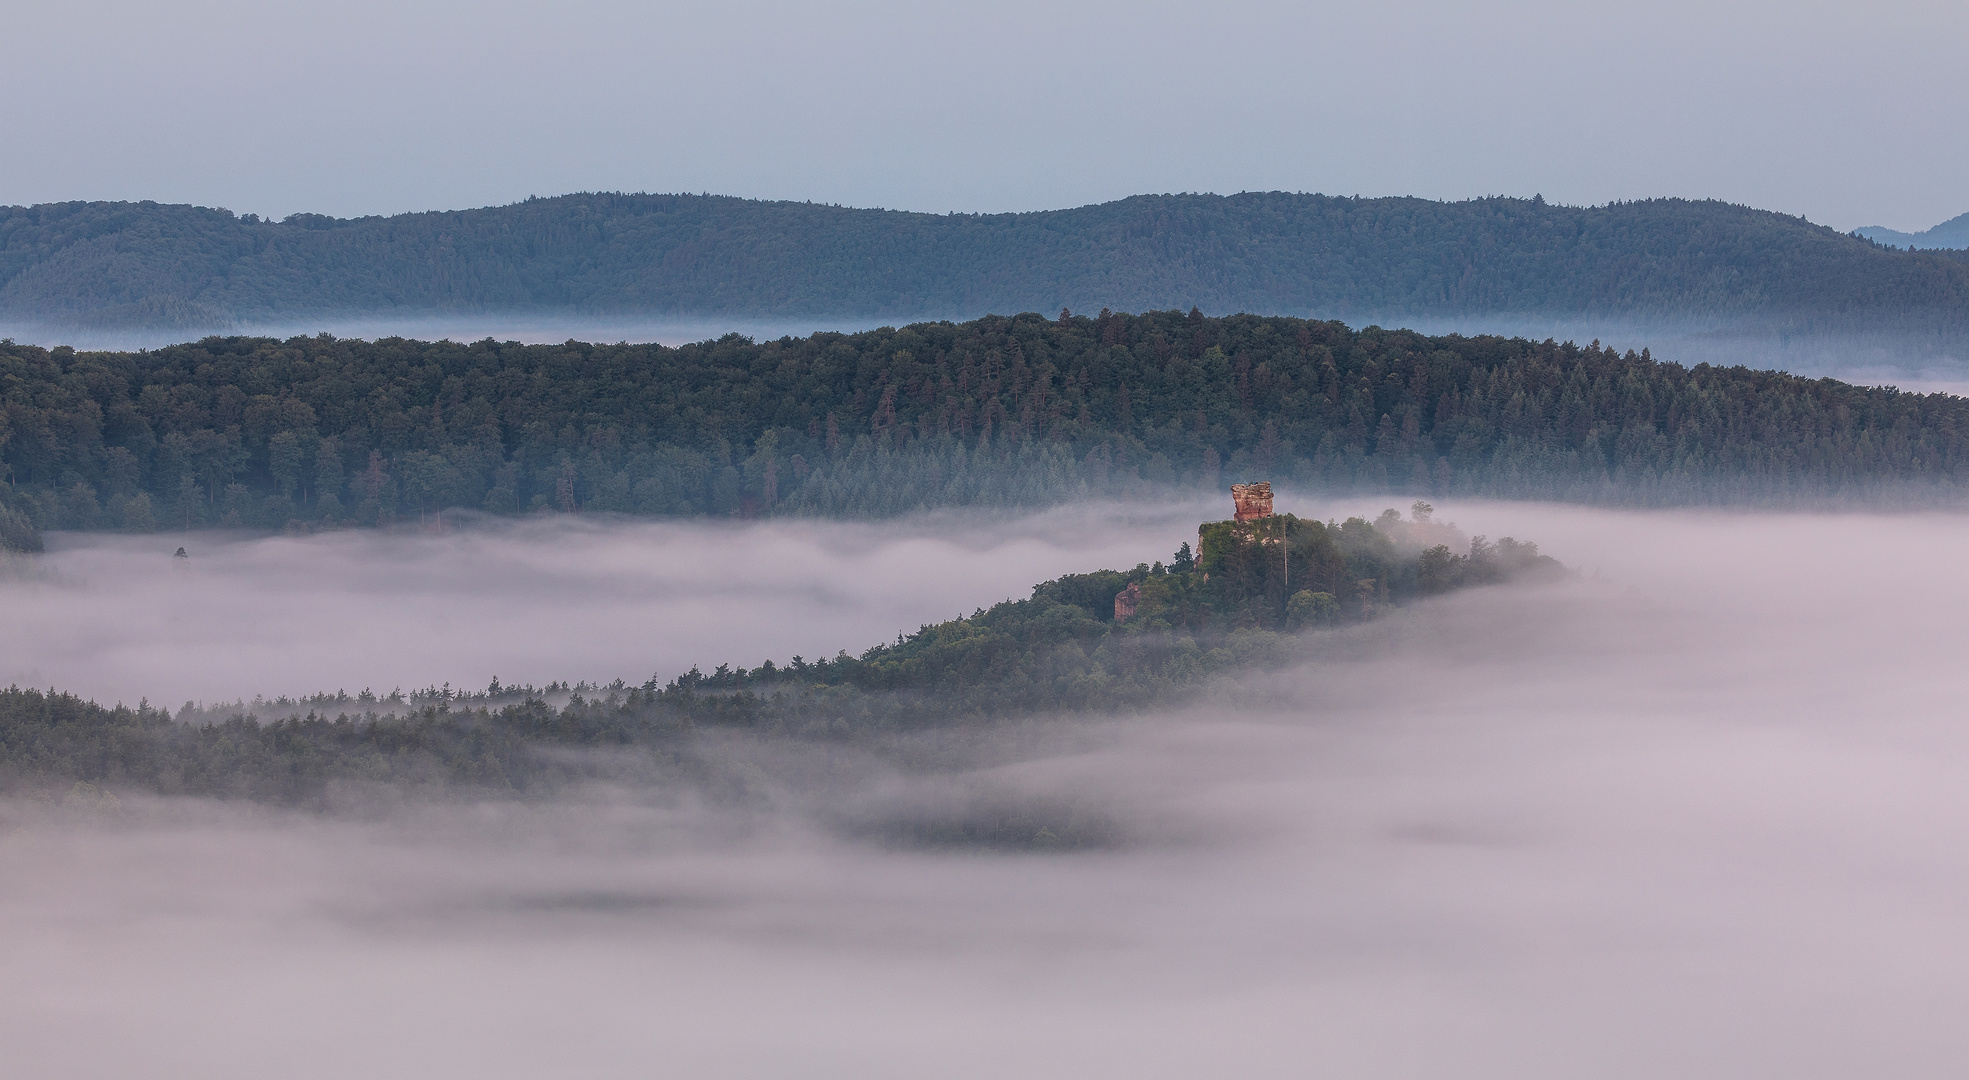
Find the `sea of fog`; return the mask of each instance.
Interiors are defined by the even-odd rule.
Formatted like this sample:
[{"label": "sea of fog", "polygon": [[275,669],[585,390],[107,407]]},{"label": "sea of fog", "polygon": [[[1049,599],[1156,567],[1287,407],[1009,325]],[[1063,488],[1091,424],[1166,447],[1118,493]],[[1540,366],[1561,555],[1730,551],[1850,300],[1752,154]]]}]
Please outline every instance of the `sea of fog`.
[{"label": "sea of fog", "polygon": [[[893,850],[828,829],[785,767],[752,770],[761,797],[743,811],[603,789],[553,804],[446,803],[328,816],[127,795],[114,811],[0,807],[0,1072],[32,1077],[884,1077],[1814,1078],[1955,1076],[1969,1045],[1969,722],[1963,703],[1969,517],[1617,512],[1554,506],[1456,503],[1438,509],[1470,532],[1531,538],[1581,572],[1561,584],[1470,590],[1320,640],[1300,666],[1249,676],[1181,709],[975,732],[946,768],[925,775],[864,762],[865,790],[828,798],[921,798],[975,790],[1081,800],[1117,824],[1121,844],[1102,851],[1016,855]],[[0,583],[0,656],[10,668],[102,698],[169,700],[403,683],[641,677],[683,666],[855,649],[1069,571],[1165,558],[1212,506],[1092,507],[1020,519],[950,516],[876,525],[787,522],[728,525],[529,521],[431,535],[337,534],[300,538],[53,538],[51,555]],[[733,756],[853,753],[728,737]],[[1376,513],[1387,500],[1299,501],[1298,513]]]},{"label": "sea of fog", "polygon": [[1202,519],[1223,516],[1214,501],[1053,513],[1021,518],[961,512],[878,524],[783,520],[761,525],[561,517],[468,521],[441,534],[352,530],[308,536],[49,534],[47,556],[0,565],[0,602],[18,617],[0,621],[0,684],[55,686],[102,700],[167,704],[307,693],[438,686],[483,689],[496,677],[506,684],[667,680],[689,668],[853,654],[925,624],[971,613],[1061,574],[1170,559]]}]

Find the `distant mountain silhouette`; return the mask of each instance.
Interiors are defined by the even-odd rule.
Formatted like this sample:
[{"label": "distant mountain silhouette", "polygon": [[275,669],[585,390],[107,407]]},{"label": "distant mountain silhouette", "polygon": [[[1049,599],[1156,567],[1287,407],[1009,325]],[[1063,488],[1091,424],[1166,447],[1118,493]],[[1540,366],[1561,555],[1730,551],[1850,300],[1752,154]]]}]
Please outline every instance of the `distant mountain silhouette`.
[{"label": "distant mountain silhouette", "polygon": [[1882,244],[1920,249],[1969,249],[1969,212],[1918,233],[1906,233],[1879,226],[1866,227],[1856,230],[1857,234]]},{"label": "distant mountain silhouette", "polygon": [[1692,320],[1699,323],[1786,322],[1805,329],[1896,324],[1959,326],[1969,319],[1969,261],[1949,254],[1894,251],[1801,219],[1720,202],[1661,199],[1581,209],[1507,197],[1445,203],[1413,198],[1344,198],[1271,192],[1233,195],[1146,195],[1069,210],[997,215],[939,215],[712,196],[579,194],[483,209],[347,219],[301,214],[277,222],[215,209],[152,203],[68,203],[0,209],[0,318],[69,327],[148,327],[192,331],[327,316],[495,312],[595,315],[963,317],[989,312],[1173,308],[1296,314],[1359,320],[1496,315]]}]

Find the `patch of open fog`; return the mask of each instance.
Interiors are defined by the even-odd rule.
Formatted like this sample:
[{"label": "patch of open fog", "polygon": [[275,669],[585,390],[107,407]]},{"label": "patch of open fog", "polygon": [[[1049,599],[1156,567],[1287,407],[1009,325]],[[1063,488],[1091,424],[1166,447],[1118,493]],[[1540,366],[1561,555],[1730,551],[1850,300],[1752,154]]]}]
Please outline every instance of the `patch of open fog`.
[{"label": "patch of open fog", "polygon": [[970,613],[1064,573],[1167,559],[1217,507],[1180,502],[1154,507],[1106,505],[1018,517],[950,513],[872,524],[790,520],[750,523],[658,522],[569,518],[479,521],[442,535],[354,530],[303,537],[54,534],[34,569],[0,577],[0,683],[53,686],[105,702],[211,700],[440,684],[482,688],[496,676],[509,683],[670,677],[690,668],[856,652],[923,624]]},{"label": "patch of open fog", "polygon": [[1942,393],[1958,396],[1969,395],[1969,366],[1959,361],[1945,358],[1935,362],[1906,366],[1869,364],[1827,365],[1822,368],[1790,369],[1793,373],[1813,377],[1828,377],[1855,385],[1892,387],[1904,392],[1925,394]]},{"label": "patch of open fog", "polygon": [[64,345],[81,350],[154,350],[200,338],[207,332],[231,336],[288,338],[328,333],[340,338],[374,340],[398,336],[423,341],[477,342],[485,339],[526,344],[558,344],[570,340],[599,343],[656,343],[674,347],[737,333],[759,340],[828,332],[849,333],[934,319],[818,317],[799,319],[757,319],[675,316],[621,317],[567,317],[518,312],[465,314],[449,313],[329,316],[206,328],[205,332],[183,328],[100,328],[0,319],[0,338],[52,348]]},{"label": "patch of open fog", "polygon": [[[1552,586],[1467,592],[1321,642],[1308,665],[1250,678],[1183,712],[1001,732],[1024,750],[994,755],[987,734],[966,736],[981,766],[903,778],[863,764],[866,791],[774,791],[801,763],[773,763],[742,739],[723,752],[752,760],[767,794],[736,827],[710,806],[606,799],[546,806],[441,806],[341,820],[134,799],[97,821],[9,811],[0,882],[0,1037],[12,1069],[35,1076],[885,1076],[1816,1077],[1951,1075],[1969,1047],[1959,1018],[1969,1004],[1969,731],[1961,709],[1966,518],[1644,514],[1477,504],[1445,508],[1471,532],[1513,532],[1603,574]],[[838,797],[848,813],[941,783],[1096,803],[1125,836],[1117,848],[1058,855],[933,854],[842,840],[817,824]]]}]

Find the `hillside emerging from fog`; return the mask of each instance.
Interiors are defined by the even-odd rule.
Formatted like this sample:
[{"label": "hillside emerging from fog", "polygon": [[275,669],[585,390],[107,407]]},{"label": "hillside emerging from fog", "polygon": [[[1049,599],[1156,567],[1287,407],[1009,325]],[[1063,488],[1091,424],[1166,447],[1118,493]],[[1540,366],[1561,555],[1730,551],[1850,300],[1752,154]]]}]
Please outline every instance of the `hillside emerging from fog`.
[{"label": "hillside emerging from fog", "polygon": [[0,539],[32,547],[32,529],[303,528],[417,522],[454,507],[490,513],[601,512],[662,516],[795,514],[876,517],[946,506],[1032,506],[1267,478],[1322,490],[1517,497],[1639,505],[1957,502],[1969,480],[1969,400],[1737,368],[1686,367],[1589,345],[1421,334],[1284,318],[1168,313],[1049,318],[1031,315],[754,343],[738,336],[686,346],[218,338],[137,355],[0,346]]},{"label": "hillside emerging from fog", "polygon": [[[213,709],[106,708],[71,694],[13,687],[0,691],[0,795],[57,795],[78,782],[86,804],[98,789],[246,798],[317,807],[332,802],[336,785],[388,783],[429,793],[467,791],[536,796],[594,780],[631,778],[715,789],[719,782],[696,737],[701,730],[738,732],[909,758],[911,735],[1054,714],[1097,714],[1180,703],[1219,677],[1305,658],[1308,644],[1299,635],[1375,620],[1420,597],[1565,573],[1533,543],[1468,537],[1417,501],[1407,519],[1391,508],[1377,518],[1327,522],[1271,513],[1266,491],[1260,517],[1201,525],[1196,549],[1184,541],[1168,563],[1069,575],[1035,585],[1029,598],[1004,601],[852,654],[689,672],[639,685],[503,687],[495,680],[484,692],[338,693]],[[1026,845],[1043,828],[1054,844],[1099,841],[1075,815],[1027,809],[1038,818],[1001,837],[1002,821],[983,837],[966,821],[916,822],[918,841]]]},{"label": "hillside emerging from fog", "polygon": [[579,194],[482,209],[349,219],[299,213],[279,222],[188,205],[83,202],[0,208],[0,319],[58,327],[204,330],[323,317],[417,316],[438,313],[772,317],[968,317],[991,312],[1179,308],[1335,317],[1355,321],[1490,315],[1668,320],[1692,326],[1757,325],[1792,333],[1867,330],[1958,334],[1969,328],[1969,263],[1942,253],[1894,251],[1793,217],[1720,202],[1667,199],[1584,208],[1502,197],[1447,203],[1411,198],[1346,198],[1272,192],[1231,195],[1146,195],[1068,210],[994,215],[941,215],[694,195]]}]

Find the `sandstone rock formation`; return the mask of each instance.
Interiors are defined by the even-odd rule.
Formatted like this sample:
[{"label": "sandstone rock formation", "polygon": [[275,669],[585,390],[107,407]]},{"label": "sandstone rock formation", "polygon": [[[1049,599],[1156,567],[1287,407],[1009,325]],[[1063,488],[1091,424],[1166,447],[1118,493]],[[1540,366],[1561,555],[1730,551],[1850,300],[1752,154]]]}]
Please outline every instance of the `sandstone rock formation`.
[{"label": "sandstone rock formation", "polygon": [[1114,617],[1116,622],[1122,622],[1134,615],[1139,607],[1141,589],[1139,582],[1130,582],[1127,587],[1116,594],[1114,604]]},{"label": "sandstone rock formation", "polygon": [[1271,516],[1273,512],[1273,495],[1269,482],[1233,485],[1232,491],[1235,507],[1235,521],[1241,523],[1247,522]]}]

